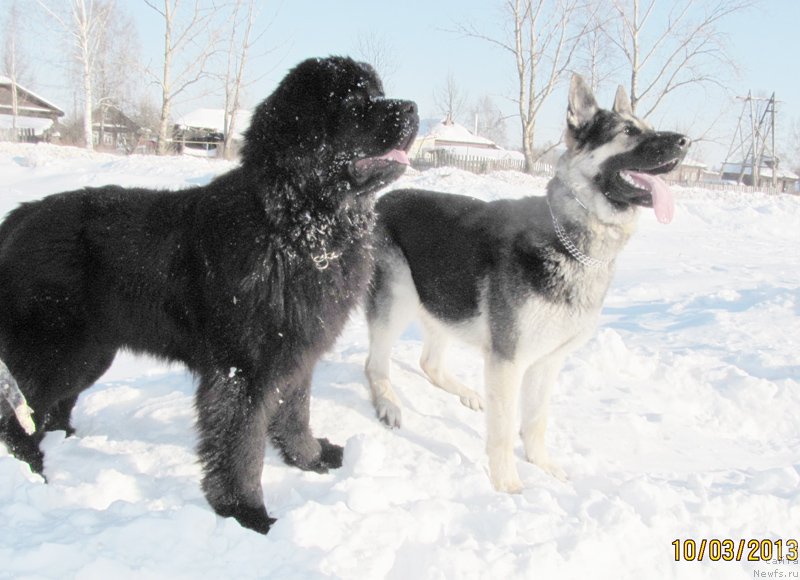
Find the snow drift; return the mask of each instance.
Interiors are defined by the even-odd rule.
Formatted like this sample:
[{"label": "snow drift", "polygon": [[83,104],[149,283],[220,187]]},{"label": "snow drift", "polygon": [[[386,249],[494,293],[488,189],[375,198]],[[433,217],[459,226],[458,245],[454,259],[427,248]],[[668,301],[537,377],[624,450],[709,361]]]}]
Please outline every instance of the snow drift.
[{"label": "snow drift", "polygon": [[[192,380],[183,369],[123,353],[97,385],[81,396],[72,419],[78,434],[66,440],[62,431],[45,436],[47,485],[0,446],[0,578],[415,578],[751,578],[762,570],[800,578],[800,565],[786,561],[675,561],[674,539],[800,539],[800,242],[800,198],[676,188],[676,215],[670,227],[660,226],[651,212],[642,212],[638,231],[621,256],[596,337],[569,359],[554,395],[548,445],[571,479],[560,483],[519,458],[525,492],[514,496],[493,492],[486,473],[483,417],[427,383],[418,367],[419,330],[412,326],[393,350],[394,381],[405,408],[403,429],[388,431],[375,419],[362,371],[367,348],[366,326],[359,311],[315,372],[312,428],[346,447],[344,467],[324,476],[287,467],[270,449],[262,480],[270,514],[280,519],[265,538],[215,516],[199,490],[200,467],[196,464]],[[0,144],[0,215],[22,202],[59,191],[104,184],[174,188],[206,182],[231,165],[192,158],[116,157],[67,148]],[[417,186],[468,194],[485,199],[544,194],[545,180],[510,172],[481,176],[441,169],[406,175],[395,187]],[[466,384],[482,389],[481,359],[467,348],[452,350],[449,366]]]}]

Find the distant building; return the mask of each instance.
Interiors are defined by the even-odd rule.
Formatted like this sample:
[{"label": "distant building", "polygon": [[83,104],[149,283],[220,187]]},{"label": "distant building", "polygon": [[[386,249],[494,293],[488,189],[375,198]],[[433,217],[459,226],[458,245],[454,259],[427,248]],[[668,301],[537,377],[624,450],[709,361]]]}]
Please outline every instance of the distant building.
[{"label": "distant building", "polygon": [[775,178],[775,186],[778,191],[788,193],[794,193],[800,176],[790,171],[781,169],[777,159],[769,157],[763,159],[758,169],[758,180],[753,179],[753,162],[733,163],[724,163],[721,172],[721,180],[739,183],[750,186],[771,188],[773,184],[773,173]]},{"label": "distant building", "polygon": [[412,156],[417,157],[428,155],[437,150],[444,151],[452,155],[467,157],[477,157],[485,159],[507,159],[524,161],[524,157],[521,153],[504,149],[489,139],[474,134],[448,116],[439,123],[431,127],[427,133],[418,137],[412,146],[411,151]]},{"label": "distant building", "polygon": [[92,114],[92,120],[93,142],[96,148],[124,152],[133,152],[145,132],[142,127],[126,116],[123,112],[113,105],[105,105],[94,110]]},{"label": "distant building", "polygon": [[[224,141],[224,109],[211,109],[201,108],[193,111],[179,118],[175,123],[173,129],[173,137],[179,152],[184,154],[205,157],[217,157],[219,145]],[[237,113],[234,140],[235,144],[241,143],[243,139],[243,134],[250,124],[251,111],[240,109]]]},{"label": "distant building", "polygon": [[489,139],[474,134],[448,116],[440,122],[432,126],[425,134],[418,136],[411,148],[412,166],[418,169],[443,166],[452,166],[478,173],[496,170],[522,170],[524,166],[524,157],[521,153],[504,149]]},{"label": "distant building", "polygon": [[668,179],[683,184],[699,183],[705,181],[711,177],[719,177],[715,174],[712,174],[706,164],[690,157],[685,157],[676,169],[675,169],[667,175]]},{"label": "distant building", "polygon": [[17,114],[15,118],[13,111],[12,81],[8,77],[0,76],[0,138],[9,139],[15,138],[24,141],[34,141],[49,140],[57,135],[56,125],[59,118],[64,116],[64,112],[51,102],[20,85],[16,83],[17,101]]}]

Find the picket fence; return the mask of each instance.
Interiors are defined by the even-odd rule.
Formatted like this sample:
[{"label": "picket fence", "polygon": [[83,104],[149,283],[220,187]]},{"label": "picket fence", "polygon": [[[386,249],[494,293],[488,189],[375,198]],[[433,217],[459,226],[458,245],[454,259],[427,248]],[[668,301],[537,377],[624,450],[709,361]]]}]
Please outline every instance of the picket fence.
[{"label": "picket fence", "polygon": [[[411,160],[412,167],[421,171],[428,169],[442,167],[451,167],[479,174],[508,170],[519,171],[524,171],[524,161],[514,159],[489,159],[473,156],[462,156],[443,151],[434,151],[423,157],[415,158]],[[708,190],[724,192],[745,193],[758,193],[777,194],[783,192],[770,186],[755,187],[728,183],[698,182],[690,182],[665,178],[668,183],[685,187],[696,187]],[[537,162],[530,173],[536,175],[550,177],[554,175],[554,167],[549,163]]]}]

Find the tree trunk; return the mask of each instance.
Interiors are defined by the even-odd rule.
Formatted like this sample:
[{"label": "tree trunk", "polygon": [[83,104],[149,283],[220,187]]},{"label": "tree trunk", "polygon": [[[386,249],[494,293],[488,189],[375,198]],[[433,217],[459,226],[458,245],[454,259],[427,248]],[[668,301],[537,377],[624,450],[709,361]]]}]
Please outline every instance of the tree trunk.
[{"label": "tree trunk", "polygon": [[84,77],[84,118],[83,127],[85,146],[89,151],[94,150],[92,124],[92,83],[90,63],[88,59],[84,58],[84,69],[83,73]]},{"label": "tree trunk", "polygon": [[159,128],[157,150],[157,155],[165,155],[170,149],[171,136],[169,133],[169,121],[171,105],[171,94],[170,77],[171,71],[172,49],[171,41],[172,37],[172,16],[170,2],[165,2],[165,10],[164,14],[165,26],[164,49],[164,62],[162,82],[162,105],[159,123]]}]

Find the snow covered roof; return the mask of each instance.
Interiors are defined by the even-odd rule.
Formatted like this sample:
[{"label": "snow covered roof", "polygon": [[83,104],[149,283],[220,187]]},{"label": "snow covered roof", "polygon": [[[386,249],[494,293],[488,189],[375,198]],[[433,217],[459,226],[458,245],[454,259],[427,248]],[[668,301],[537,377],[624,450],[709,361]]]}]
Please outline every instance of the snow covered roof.
[{"label": "snow covered roof", "polygon": [[690,157],[685,157],[681,163],[681,166],[688,167],[693,167],[703,169],[707,169],[708,165],[698,160],[694,159]]},{"label": "snow covered roof", "polygon": [[474,134],[465,127],[447,118],[432,126],[427,133],[417,138],[412,148],[412,152],[416,156],[435,150],[445,150],[456,156],[503,160],[507,159],[524,160],[524,156],[520,152],[505,150],[489,139]]},{"label": "snow covered roof", "polygon": [[478,145],[484,147],[498,147],[494,142],[486,138],[475,135],[465,127],[451,120],[446,119],[433,127],[423,138],[425,140],[433,139],[434,140],[469,145]]},{"label": "snow covered roof", "polygon": [[[185,128],[193,128],[210,129],[220,133],[224,133],[224,109],[217,109],[201,108],[190,112],[176,120],[175,124]],[[249,127],[251,114],[249,110],[240,109],[237,111],[236,124],[236,138],[243,138],[243,132]]]},{"label": "snow covered roof", "polygon": [[[64,116],[64,111],[50,101],[17,83],[17,89],[24,92],[31,97],[39,101],[47,107],[47,109],[34,107],[27,105],[20,107],[25,110],[34,110],[46,112],[49,112],[53,111],[58,113],[58,116]],[[12,80],[8,77],[0,75],[0,86],[8,85],[10,87],[12,84]]]},{"label": "snow covered roof", "polygon": [[[722,171],[723,174],[737,174],[742,173],[742,163],[728,163],[723,164]],[[775,174],[778,178],[793,180],[799,180],[800,176],[788,170],[778,168]],[[766,166],[764,166],[759,169],[759,173],[762,178],[771,178],[773,175],[773,168]],[[744,168],[744,175],[752,175],[752,166],[748,164]]]}]

